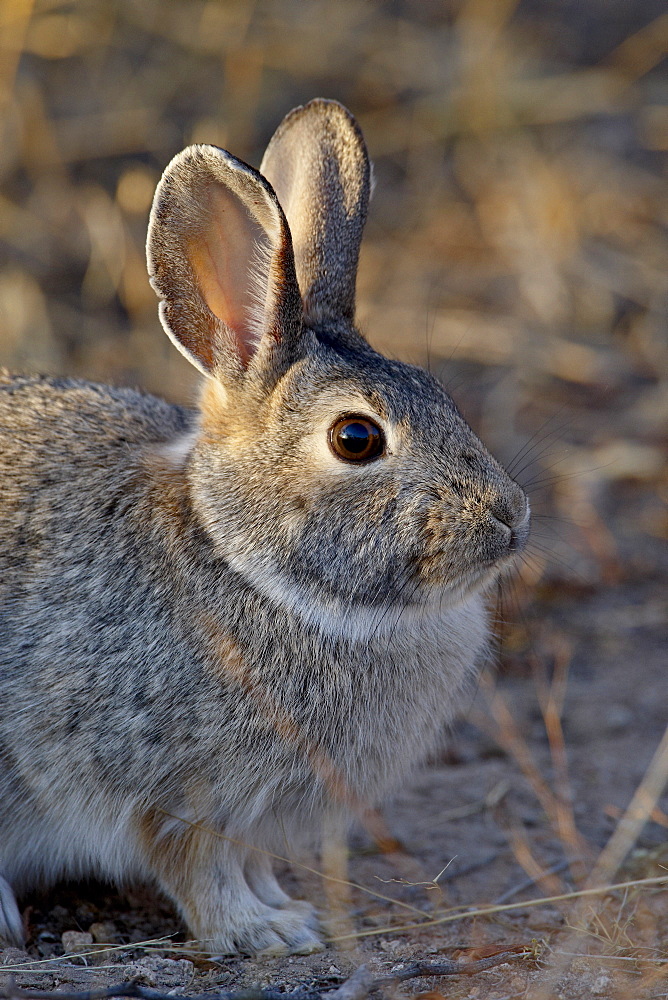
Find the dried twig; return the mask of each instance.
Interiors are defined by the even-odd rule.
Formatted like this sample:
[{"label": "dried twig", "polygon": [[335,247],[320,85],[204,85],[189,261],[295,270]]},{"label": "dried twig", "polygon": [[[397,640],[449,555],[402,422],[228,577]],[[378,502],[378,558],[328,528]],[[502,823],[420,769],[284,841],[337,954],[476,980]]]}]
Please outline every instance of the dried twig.
[{"label": "dried twig", "polygon": [[599,884],[613,877],[632,848],[656,805],[668,782],[668,727],[667,727],[651,762],[630,803],[612,835],[599,857],[588,881],[589,886]]},{"label": "dried twig", "polygon": [[[475,961],[463,963],[449,960],[438,962],[415,962],[385,976],[377,976],[365,965],[360,966],[340,987],[323,991],[307,988],[289,993],[290,1000],[362,1000],[378,990],[417,978],[444,976],[471,976],[499,965],[528,958],[534,953],[528,947],[525,951],[508,951],[485,957]],[[59,1000],[111,1000],[115,998],[132,998],[136,1000],[173,1000],[172,994],[144,987],[135,982],[129,982],[106,988],[75,992],[21,989],[17,986],[13,977],[9,976],[0,989],[0,997],[4,1000],[53,1000],[55,994]],[[183,1000],[285,1000],[286,994],[280,990],[253,988],[184,997]]]}]

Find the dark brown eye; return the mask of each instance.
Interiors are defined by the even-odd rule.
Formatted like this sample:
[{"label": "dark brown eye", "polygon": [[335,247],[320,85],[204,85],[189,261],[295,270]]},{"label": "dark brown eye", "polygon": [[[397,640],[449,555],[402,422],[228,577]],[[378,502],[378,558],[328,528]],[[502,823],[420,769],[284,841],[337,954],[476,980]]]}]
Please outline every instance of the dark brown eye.
[{"label": "dark brown eye", "polygon": [[384,452],[384,438],[381,429],[372,421],[364,417],[354,415],[341,418],[330,428],[329,435],[330,446],[337,457],[347,462],[368,462],[378,457]]}]

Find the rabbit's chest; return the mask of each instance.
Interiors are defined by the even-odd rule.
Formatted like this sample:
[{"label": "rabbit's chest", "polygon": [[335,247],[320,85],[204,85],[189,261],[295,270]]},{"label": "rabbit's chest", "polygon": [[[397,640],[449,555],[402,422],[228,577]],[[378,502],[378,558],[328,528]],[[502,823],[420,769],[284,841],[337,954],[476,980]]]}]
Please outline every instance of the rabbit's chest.
[{"label": "rabbit's chest", "polygon": [[428,755],[438,743],[457,710],[487,644],[488,630],[482,603],[476,598],[471,604],[452,610],[409,619],[403,627],[370,641],[317,640],[309,653],[314,665],[300,694],[293,688],[292,703],[300,706],[296,714],[309,738],[312,753],[327,755],[358,793],[375,799],[400,782],[403,775]]}]

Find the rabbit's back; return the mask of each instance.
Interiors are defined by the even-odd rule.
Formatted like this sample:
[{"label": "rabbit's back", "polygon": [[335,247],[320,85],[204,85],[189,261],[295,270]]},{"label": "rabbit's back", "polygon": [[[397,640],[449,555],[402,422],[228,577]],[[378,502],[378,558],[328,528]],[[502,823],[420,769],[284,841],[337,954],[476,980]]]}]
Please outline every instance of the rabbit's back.
[{"label": "rabbit's back", "polygon": [[[12,576],[43,556],[47,561],[58,555],[59,538],[64,547],[73,530],[79,538],[99,520],[130,486],[137,457],[145,448],[158,445],[187,431],[190,417],[186,410],[129,389],[116,389],[74,379],[16,375],[0,372],[0,476],[3,514],[0,524],[0,590],[7,592],[13,583]],[[107,511],[101,511],[101,501],[106,501]]]},{"label": "rabbit's back", "polygon": [[158,398],[128,389],[120,389],[75,379],[33,375],[14,375],[0,370],[0,439],[2,443],[0,466],[6,471],[3,477],[4,491],[11,498],[14,490],[31,480],[35,483],[69,481],[79,470],[101,468],[132,447],[164,442],[189,429],[192,415],[182,408],[171,405]]},{"label": "rabbit's back", "polygon": [[63,755],[88,776],[96,759],[102,765],[108,746],[124,749],[120,738],[116,747],[113,736],[127,725],[133,709],[129,694],[134,685],[141,700],[141,683],[133,680],[131,669],[141,655],[148,661],[157,636],[165,633],[166,603],[160,581],[163,542],[153,548],[137,527],[151,502],[152,480],[146,468],[147,456],[189,429],[189,413],[154,397],[76,380],[1,374],[0,379],[0,477],[2,501],[0,524],[0,703],[0,732],[4,730],[9,759],[32,754],[37,771],[51,760],[63,771]]}]

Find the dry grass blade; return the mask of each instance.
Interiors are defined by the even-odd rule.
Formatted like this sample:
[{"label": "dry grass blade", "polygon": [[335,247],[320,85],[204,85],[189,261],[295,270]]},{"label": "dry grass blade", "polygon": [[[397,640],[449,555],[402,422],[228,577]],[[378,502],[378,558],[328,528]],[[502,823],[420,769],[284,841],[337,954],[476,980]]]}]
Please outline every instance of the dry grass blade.
[{"label": "dry grass blade", "polygon": [[593,896],[604,896],[611,893],[630,888],[660,887],[668,885],[668,875],[650,878],[633,880],[614,884],[577,890],[520,902],[474,908],[466,907],[457,908],[457,912],[450,912],[444,915],[426,920],[420,924],[392,926],[357,932],[351,937],[362,938],[378,934],[401,933],[478,917],[485,917],[509,911],[553,904],[559,904]]},{"label": "dry grass blade", "polygon": [[583,858],[588,852],[587,845],[577,829],[573,809],[573,798],[568,769],[568,762],[562,720],[572,650],[566,641],[557,639],[555,643],[553,676],[551,683],[547,683],[543,666],[536,657],[531,658],[540,706],[550,747],[550,753],[556,777],[556,792],[554,798],[554,815],[560,840],[568,854],[571,874],[577,885],[584,876]]},{"label": "dry grass blade", "polygon": [[668,726],[654,756],[626,811],[618,823],[614,832],[598,859],[588,881],[591,886],[614,877],[624,859],[635,843],[640,832],[651,816],[668,782]]}]

